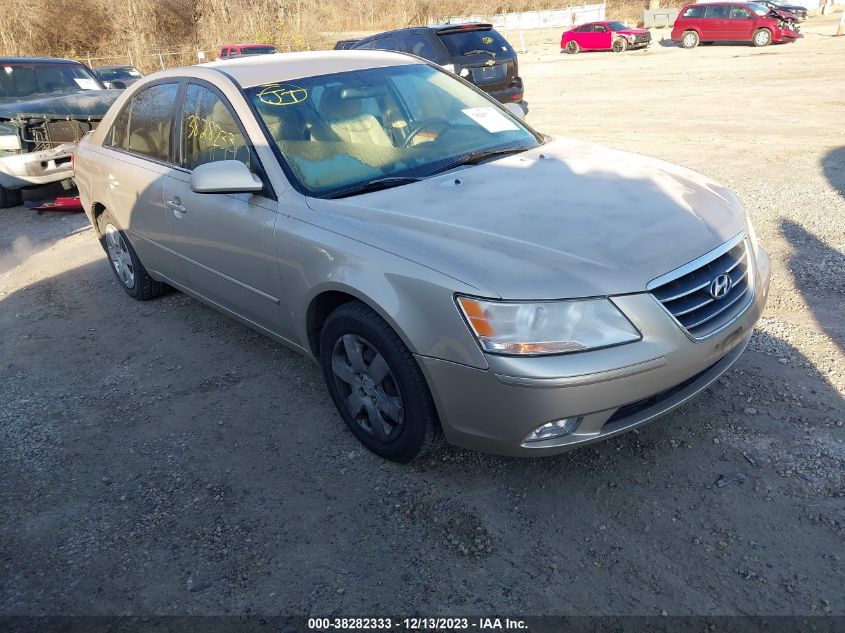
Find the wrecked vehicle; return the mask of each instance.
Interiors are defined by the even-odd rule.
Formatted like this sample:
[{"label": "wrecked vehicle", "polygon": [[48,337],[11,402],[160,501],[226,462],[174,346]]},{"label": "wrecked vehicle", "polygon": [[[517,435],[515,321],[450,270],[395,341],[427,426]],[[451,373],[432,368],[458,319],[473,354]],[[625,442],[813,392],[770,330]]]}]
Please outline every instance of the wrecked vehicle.
[{"label": "wrecked vehicle", "polygon": [[797,17],[790,13],[772,10],[768,7],[755,2],[710,2],[683,6],[674,24],[671,39],[680,42],[682,47],[689,49],[696,47],[699,43],[708,44],[718,41],[748,42],[758,47],[766,46],[772,43],[788,43],[802,37],[797,25]]},{"label": "wrecked vehicle", "polygon": [[64,59],[38,58],[0,58],[0,209],[21,205],[21,189],[69,179],[72,175],[72,151],[83,135],[96,127],[120,91],[104,89],[103,84],[81,63]]},{"label": "wrecked vehicle", "polygon": [[124,89],[136,82],[144,76],[139,70],[130,65],[107,65],[92,68],[93,74],[103,83],[106,88],[113,89]]}]

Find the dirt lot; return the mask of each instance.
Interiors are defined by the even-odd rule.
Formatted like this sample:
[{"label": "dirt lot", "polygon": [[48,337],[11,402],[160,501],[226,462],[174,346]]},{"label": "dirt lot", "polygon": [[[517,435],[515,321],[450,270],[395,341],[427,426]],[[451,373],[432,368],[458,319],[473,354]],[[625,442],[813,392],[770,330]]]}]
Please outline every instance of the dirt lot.
[{"label": "dirt lot", "polygon": [[[537,460],[504,459],[448,448],[415,468],[394,465],[363,451],[337,417],[315,365],[178,293],[141,305],[123,295],[82,216],[40,215],[20,207],[0,214],[0,613],[53,614],[482,614],[496,613],[638,614],[845,614],[845,478],[845,124],[845,38],[834,39],[835,18],[810,19],[804,40],[784,47],[714,46],[687,51],[657,43],[646,53],[560,55],[555,46],[533,46],[520,58],[534,125],[546,132],[581,137],[683,163],[724,181],[743,199],[775,264],[771,301],[750,348],[733,370],[693,403],[642,430],[556,458]],[[717,478],[742,472],[746,481],[719,488]]]}]

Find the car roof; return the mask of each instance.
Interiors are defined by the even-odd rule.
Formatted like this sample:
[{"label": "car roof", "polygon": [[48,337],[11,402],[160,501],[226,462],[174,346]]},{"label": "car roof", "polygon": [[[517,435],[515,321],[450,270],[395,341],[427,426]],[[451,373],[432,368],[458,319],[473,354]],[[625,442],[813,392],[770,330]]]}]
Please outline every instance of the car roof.
[{"label": "car roof", "polygon": [[267,47],[276,47],[272,44],[264,43],[240,43],[238,44],[226,44],[221,46],[221,48],[244,48]]},{"label": "car roof", "polygon": [[227,75],[244,88],[270,83],[294,80],[299,78],[375,68],[422,63],[418,58],[403,54],[386,51],[357,50],[337,51],[325,51],[280,53],[258,56],[249,56],[200,64],[199,67],[214,69]]},{"label": "car roof", "polygon": [[0,63],[20,63],[29,62],[46,63],[69,64],[82,64],[75,60],[60,58],[38,57],[0,57]]}]

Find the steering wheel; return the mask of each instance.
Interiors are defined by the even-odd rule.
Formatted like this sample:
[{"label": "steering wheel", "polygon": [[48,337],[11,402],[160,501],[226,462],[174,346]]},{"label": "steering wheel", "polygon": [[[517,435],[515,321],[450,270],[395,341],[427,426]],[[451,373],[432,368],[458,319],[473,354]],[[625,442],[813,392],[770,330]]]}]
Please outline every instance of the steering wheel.
[{"label": "steering wheel", "polygon": [[444,119],[432,118],[428,118],[417,122],[411,126],[402,145],[403,147],[407,148],[411,146],[412,142],[417,135],[424,130],[432,130],[437,129],[437,135],[450,127],[450,123]]}]

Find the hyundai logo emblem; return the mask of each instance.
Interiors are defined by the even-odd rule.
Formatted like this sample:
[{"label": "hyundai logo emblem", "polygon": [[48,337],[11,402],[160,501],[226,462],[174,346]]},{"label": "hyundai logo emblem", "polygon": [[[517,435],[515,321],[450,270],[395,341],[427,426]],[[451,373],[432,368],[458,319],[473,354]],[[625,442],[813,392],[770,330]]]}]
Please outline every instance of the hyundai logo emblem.
[{"label": "hyundai logo emblem", "polygon": [[721,274],[712,280],[709,286],[709,293],[714,299],[718,300],[724,298],[730,291],[733,283],[729,274]]}]

